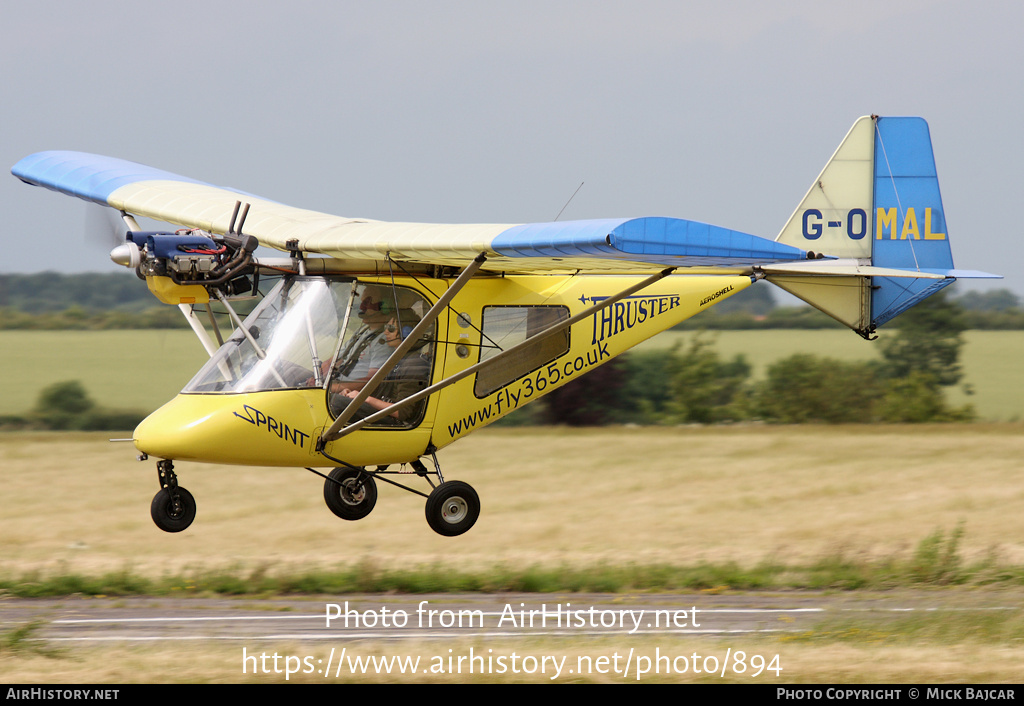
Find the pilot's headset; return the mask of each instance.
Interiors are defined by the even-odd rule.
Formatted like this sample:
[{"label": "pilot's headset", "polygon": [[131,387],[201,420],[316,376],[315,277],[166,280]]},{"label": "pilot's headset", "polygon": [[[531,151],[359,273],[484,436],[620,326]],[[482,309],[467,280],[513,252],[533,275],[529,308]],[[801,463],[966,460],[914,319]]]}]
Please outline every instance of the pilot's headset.
[{"label": "pilot's headset", "polygon": [[[417,324],[421,321],[421,317],[416,314],[412,309],[404,308],[397,311],[395,318],[401,328],[402,341],[410,335]],[[421,334],[413,345],[411,350],[418,350],[433,340],[433,326],[430,326]]]}]

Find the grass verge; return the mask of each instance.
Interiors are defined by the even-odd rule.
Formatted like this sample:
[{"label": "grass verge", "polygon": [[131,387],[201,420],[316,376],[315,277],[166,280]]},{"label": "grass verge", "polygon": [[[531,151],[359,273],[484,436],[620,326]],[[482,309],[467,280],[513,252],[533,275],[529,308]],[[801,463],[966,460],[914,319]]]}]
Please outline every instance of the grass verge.
[{"label": "grass verge", "polygon": [[92,575],[57,569],[49,573],[37,570],[17,576],[0,576],[0,591],[13,597],[34,598],[74,595],[109,596],[150,595],[307,595],[357,593],[407,593],[594,592],[603,593],[697,591],[812,589],[817,590],[873,590],[950,586],[989,586],[1004,587],[1024,585],[1024,567],[1002,563],[994,555],[966,563],[959,552],[964,529],[960,526],[951,531],[936,530],[918,544],[909,556],[872,559],[836,554],[803,564],[788,564],[767,559],[747,567],[733,561],[719,564],[705,562],[689,566],[668,564],[600,563],[583,566],[533,564],[525,567],[501,564],[482,569],[460,570],[438,563],[408,568],[385,568],[367,559],[354,565],[275,571],[272,566],[203,568],[157,577],[140,576],[129,569]]}]

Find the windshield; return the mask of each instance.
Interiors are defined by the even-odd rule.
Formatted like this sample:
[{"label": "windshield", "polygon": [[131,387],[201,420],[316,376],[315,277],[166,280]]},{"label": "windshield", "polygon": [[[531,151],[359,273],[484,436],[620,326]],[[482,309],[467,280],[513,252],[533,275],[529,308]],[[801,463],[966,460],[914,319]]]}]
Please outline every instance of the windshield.
[{"label": "windshield", "polygon": [[339,342],[343,338],[347,312],[359,305],[356,283],[309,277],[291,277],[284,280],[272,290],[183,390],[187,393],[242,392],[320,386],[337,353]]}]

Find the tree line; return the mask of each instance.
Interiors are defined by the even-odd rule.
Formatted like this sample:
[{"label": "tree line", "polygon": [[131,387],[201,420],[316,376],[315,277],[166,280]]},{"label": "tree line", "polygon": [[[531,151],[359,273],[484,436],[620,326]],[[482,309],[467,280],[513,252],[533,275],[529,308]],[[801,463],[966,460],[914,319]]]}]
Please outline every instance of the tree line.
[{"label": "tree line", "polygon": [[[176,308],[157,303],[143,282],[130,272],[67,274],[45,272],[32,274],[0,274],[0,329],[78,330],[187,328],[187,324]],[[749,288],[679,325],[680,330],[728,330],[841,328],[840,324],[821,312],[809,306],[779,306],[775,300],[772,287],[762,285]],[[1006,288],[985,293],[967,292],[949,297],[962,312],[967,329],[995,330],[1024,330],[1024,308],[1020,297]]]}]

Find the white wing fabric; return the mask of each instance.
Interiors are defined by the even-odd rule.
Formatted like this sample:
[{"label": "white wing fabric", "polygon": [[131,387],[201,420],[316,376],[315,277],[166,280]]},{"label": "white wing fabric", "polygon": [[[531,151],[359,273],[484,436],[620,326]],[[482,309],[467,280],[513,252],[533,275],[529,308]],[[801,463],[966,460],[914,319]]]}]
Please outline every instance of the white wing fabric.
[{"label": "white wing fabric", "polygon": [[670,266],[693,268],[700,272],[744,271],[755,265],[806,260],[807,252],[793,246],[695,221],[657,217],[574,221],[532,224],[436,224],[387,222],[337,216],[287,206],[231,189],[219,187],[128,161],[80,152],[55,151],[36,153],[18,162],[11,172],[24,181],[130,213],[185,227],[201,228],[217,234],[227,231],[236,201],[251,203],[244,231],[267,246],[285,251],[287,242],[295,240],[302,251],[343,259],[380,260],[390,257],[396,260],[462,267],[482,251],[488,255],[486,269],[513,272],[584,271],[627,273],[650,271]]}]

